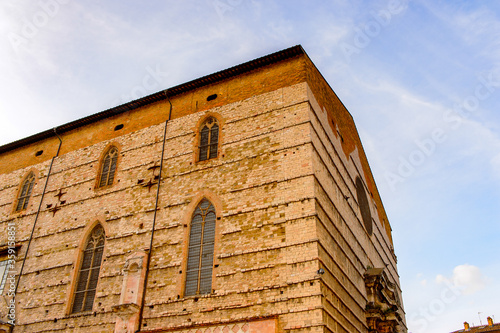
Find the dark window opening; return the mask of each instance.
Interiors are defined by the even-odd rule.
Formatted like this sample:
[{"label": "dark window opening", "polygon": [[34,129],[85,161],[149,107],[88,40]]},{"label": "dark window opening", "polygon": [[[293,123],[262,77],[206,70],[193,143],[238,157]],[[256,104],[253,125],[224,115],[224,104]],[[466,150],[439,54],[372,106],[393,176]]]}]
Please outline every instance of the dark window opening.
[{"label": "dark window opening", "polygon": [[39,150],[41,151],[37,151],[35,154],[35,156],[39,156],[43,154],[43,150]]},{"label": "dark window opening", "polygon": [[356,177],[356,187],[357,197],[363,223],[369,235],[371,236],[373,231],[372,219],[369,202],[364,187],[363,183],[359,177]]},{"label": "dark window opening", "polygon": [[122,124],[118,124],[120,125],[115,126],[114,131],[116,131],[120,130],[125,126]]},{"label": "dark window opening", "polygon": [[206,100],[209,101],[215,100],[218,96],[217,94],[213,94],[209,96],[208,96]]}]

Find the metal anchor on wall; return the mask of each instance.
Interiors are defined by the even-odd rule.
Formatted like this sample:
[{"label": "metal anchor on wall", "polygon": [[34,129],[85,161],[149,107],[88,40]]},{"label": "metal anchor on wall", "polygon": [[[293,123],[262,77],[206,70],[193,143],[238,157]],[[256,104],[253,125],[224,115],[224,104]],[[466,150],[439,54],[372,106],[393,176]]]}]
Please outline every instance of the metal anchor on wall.
[{"label": "metal anchor on wall", "polygon": [[[68,192],[63,192],[62,189],[59,189],[59,192],[53,196],[58,198],[58,204],[57,202],[53,208],[51,204],[49,204],[47,205],[48,211],[53,213],[53,216],[55,216],[56,212],[62,209],[61,206],[62,205],[64,205],[66,201],[61,200],[61,197],[67,193]],[[59,202],[61,205],[58,205]]]},{"label": "metal anchor on wall", "polygon": [[158,163],[155,161],[153,165],[146,170],[151,170],[152,174],[153,177],[149,179],[146,183],[143,183],[140,181],[137,183],[142,183],[141,185],[141,186],[146,187],[148,187],[148,192],[150,191],[151,187],[157,184],[158,184],[160,176],[159,177],[159,172],[160,166],[156,164]]}]

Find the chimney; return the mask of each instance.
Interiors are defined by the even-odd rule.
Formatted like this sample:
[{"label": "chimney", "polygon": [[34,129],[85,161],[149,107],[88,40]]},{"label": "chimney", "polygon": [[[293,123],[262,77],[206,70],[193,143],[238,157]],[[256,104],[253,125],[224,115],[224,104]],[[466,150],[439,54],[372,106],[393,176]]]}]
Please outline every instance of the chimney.
[{"label": "chimney", "polygon": [[464,322],[464,325],[465,331],[469,331],[470,330],[468,322]]},{"label": "chimney", "polygon": [[493,326],[493,322],[492,318],[488,316],[487,319],[488,322],[488,326]]}]

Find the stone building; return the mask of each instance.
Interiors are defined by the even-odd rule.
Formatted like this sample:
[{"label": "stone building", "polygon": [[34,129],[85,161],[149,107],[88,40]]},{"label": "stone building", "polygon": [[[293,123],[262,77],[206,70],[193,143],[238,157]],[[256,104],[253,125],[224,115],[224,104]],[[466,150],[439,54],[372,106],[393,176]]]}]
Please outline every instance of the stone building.
[{"label": "stone building", "polygon": [[8,330],[15,315],[14,332],[290,332],[407,332],[391,233],[391,229],[351,115],[300,46],[295,46],[57,127],[0,147],[0,219],[4,232],[0,237],[3,300],[1,329]]}]

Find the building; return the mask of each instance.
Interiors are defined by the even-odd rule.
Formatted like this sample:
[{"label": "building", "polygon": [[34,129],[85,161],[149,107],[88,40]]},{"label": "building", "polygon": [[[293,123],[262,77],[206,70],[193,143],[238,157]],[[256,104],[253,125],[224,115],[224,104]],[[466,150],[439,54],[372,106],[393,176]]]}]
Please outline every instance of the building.
[{"label": "building", "polygon": [[[299,45],[145,97],[0,147],[1,230],[13,229],[0,237],[2,261],[7,268],[4,275],[2,320],[7,323],[16,315],[15,332],[281,332],[407,332],[391,230],[352,117]],[[17,287],[14,310],[8,307],[10,292]],[[15,267],[10,267],[9,255],[16,251]],[[15,284],[8,272],[21,275]]]},{"label": "building", "polygon": [[464,329],[458,330],[451,333],[460,333],[464,332],[475,333],[480,333],[484,332],[493,333],[500,333],[500,323],[494,323],[492,318],[487,316],[487,320],[488,324],[487,325],[483,325],[470,327],[469,323],[468,322],[464,322]]}]

